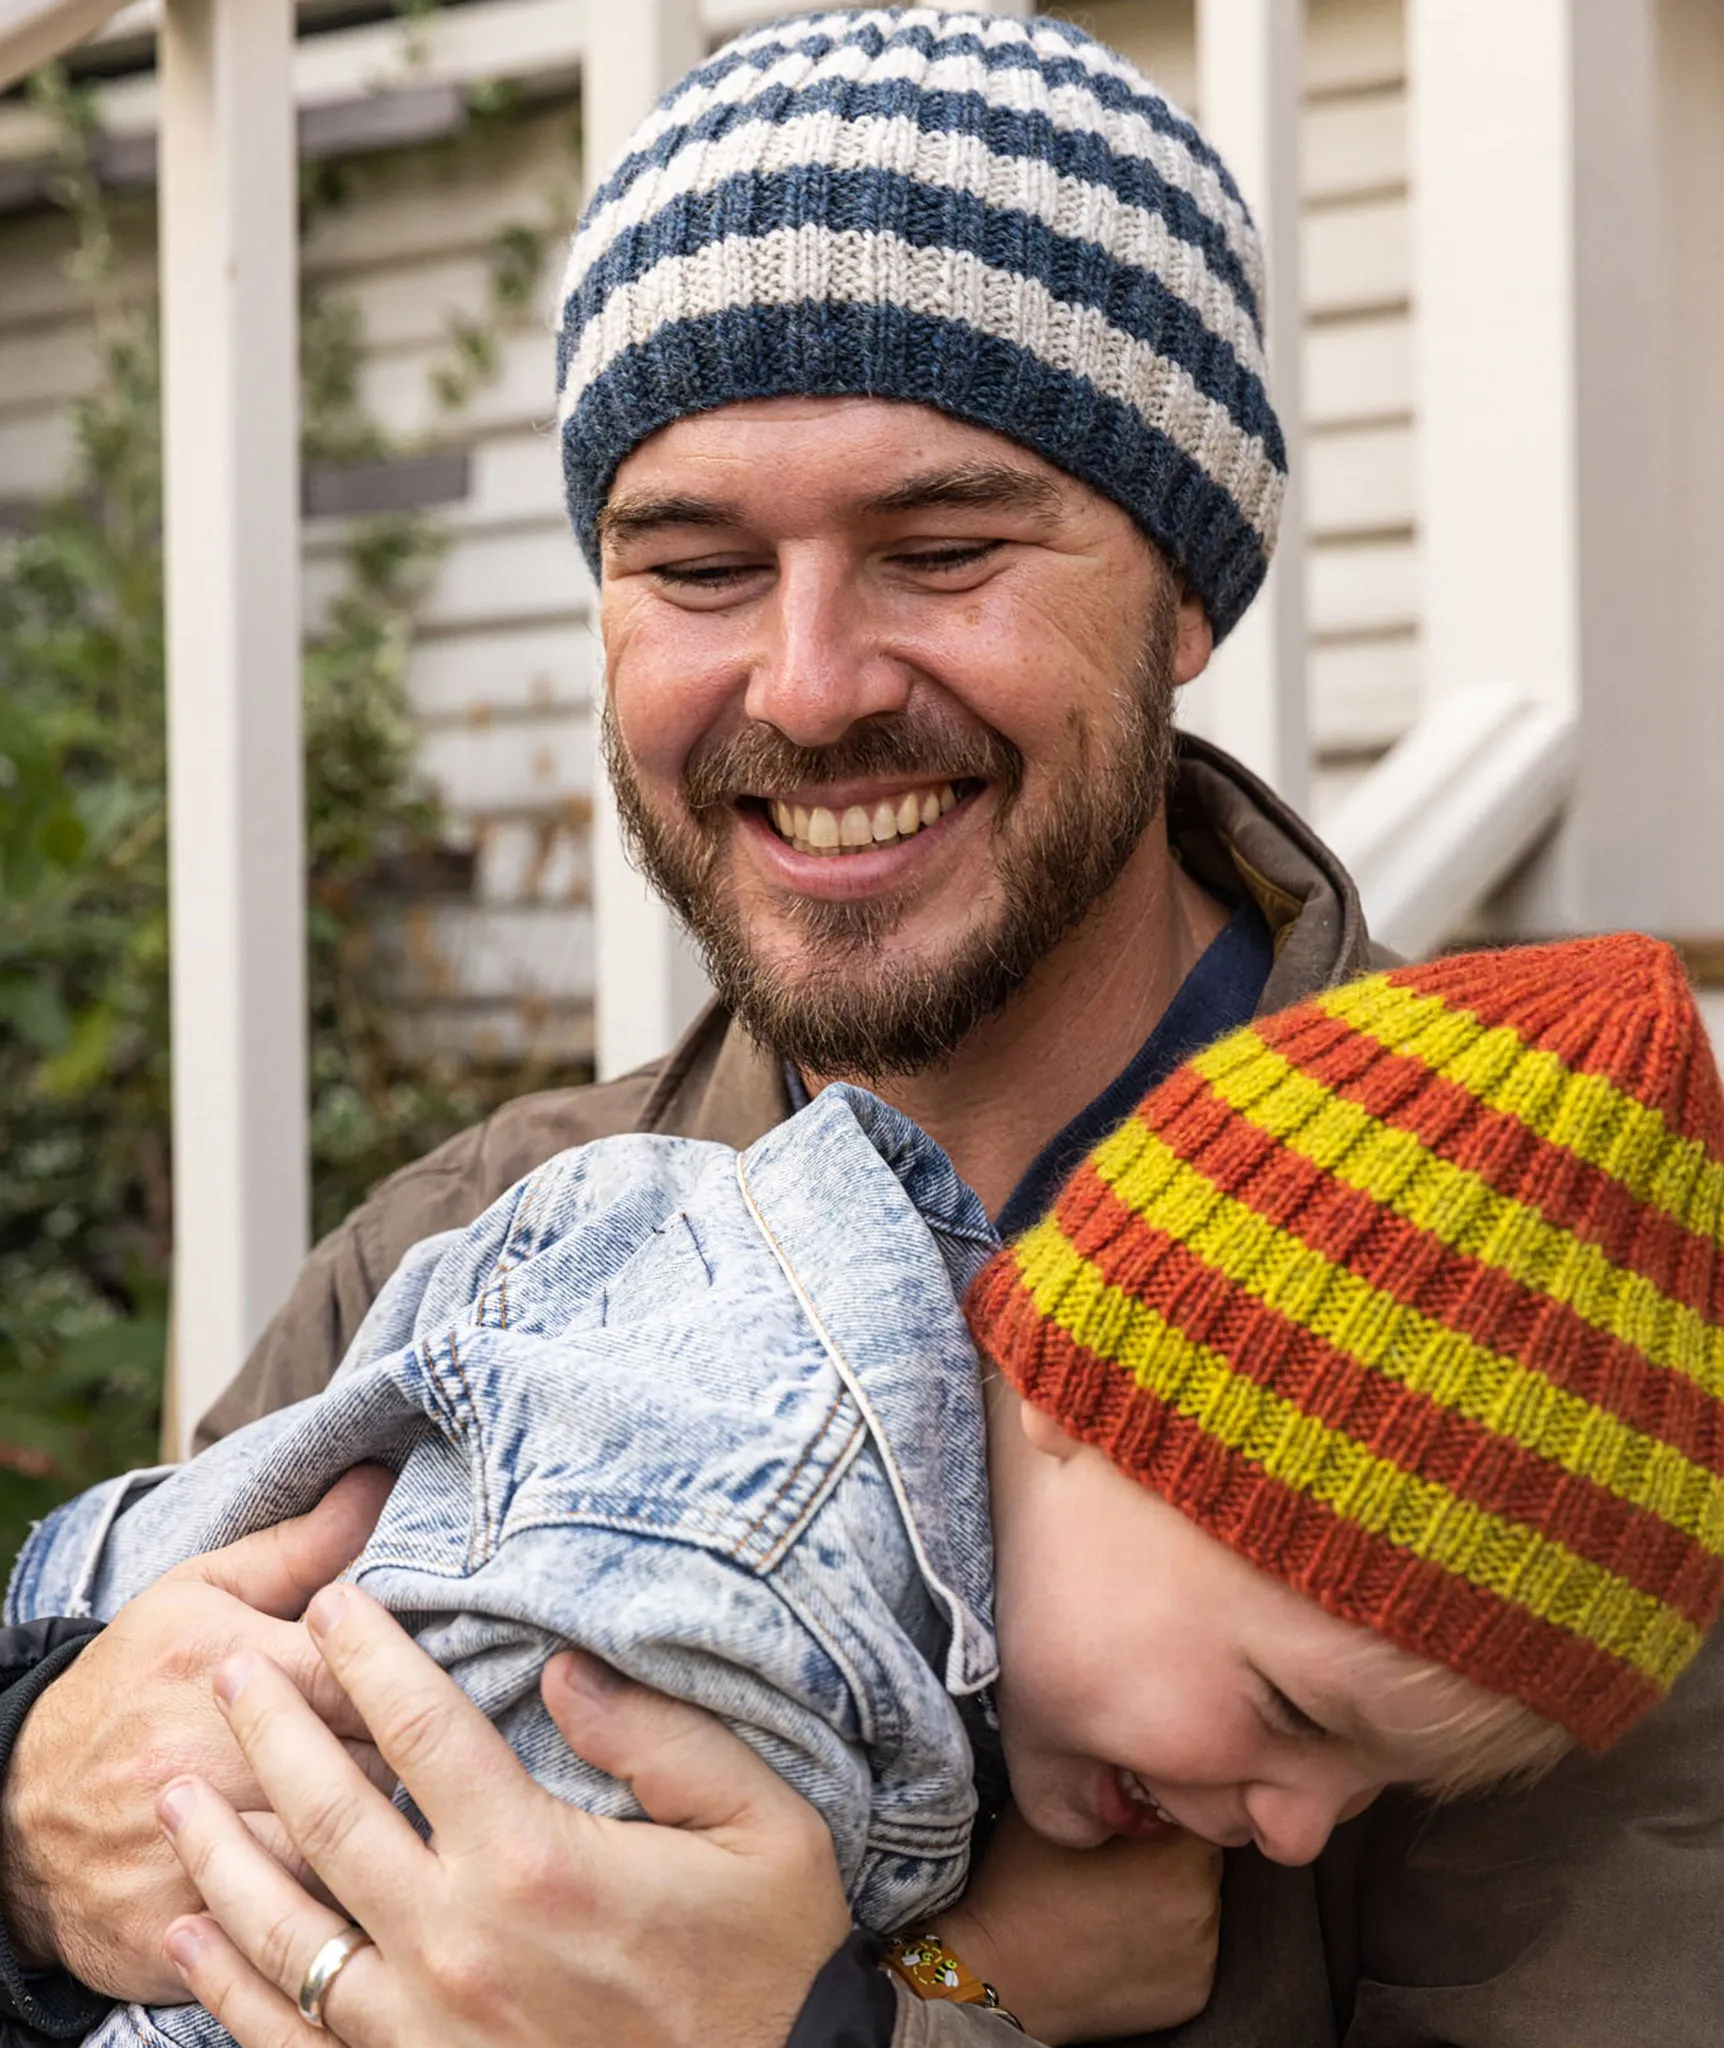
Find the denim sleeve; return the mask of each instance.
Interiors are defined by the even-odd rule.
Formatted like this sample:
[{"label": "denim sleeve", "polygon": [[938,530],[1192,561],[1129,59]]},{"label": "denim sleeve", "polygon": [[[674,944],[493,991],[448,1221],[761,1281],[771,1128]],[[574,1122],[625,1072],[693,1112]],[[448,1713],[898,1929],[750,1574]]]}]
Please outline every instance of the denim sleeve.
[{"label": "denim sleeve", "polygon": [[[8,1930],[0,1924],[0,2048],[39,2048],[42,2042],[81,2039],[111,2004],[63,1971],[24,1972],[16,1959]],[[35,1702],[99,1631],[99,1623],[54,1618],[0,1631],[0,1779],[4,1778],[19,1731]]]}]

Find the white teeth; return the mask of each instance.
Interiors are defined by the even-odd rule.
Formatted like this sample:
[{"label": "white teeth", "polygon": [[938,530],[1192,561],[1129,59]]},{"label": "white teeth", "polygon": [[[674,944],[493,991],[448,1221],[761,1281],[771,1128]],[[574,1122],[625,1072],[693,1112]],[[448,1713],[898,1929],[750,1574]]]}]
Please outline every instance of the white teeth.
[{"label": "white teeth", "polygon": [[1116,1770],[1116,1778],[1122,1792],[1130,1803],[1153,1814],[1157,1818],[1170,1826],[1177,1825],[1173,1818],[1152,1794],[1137,1775],[1121,1767]]},{"label": "white teeth", "polygon": [[955,807],[959,796],[949,782],[937,790],[907,791],[898,799],[880,799],[871,808],[857,803],[838,811],[828,807],[794,805],[771,799],[765,807],[778,833],[801,852],[825,855],[856,851],[910,837]]}]

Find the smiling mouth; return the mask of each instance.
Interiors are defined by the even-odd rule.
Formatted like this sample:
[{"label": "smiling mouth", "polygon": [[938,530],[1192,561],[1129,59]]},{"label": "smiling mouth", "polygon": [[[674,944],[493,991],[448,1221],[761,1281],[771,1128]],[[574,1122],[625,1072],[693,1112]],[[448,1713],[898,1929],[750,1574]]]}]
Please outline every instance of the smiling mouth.
[{"label": "smiling mouth", "polygon": [[955,808],[957,804],[986,785],[977,779],[906,787],[898,792],[887,792],[867,804],[834,807],[758,799],[753,802],[780,839],[801,853],[819,857],[844,857],[914,837]]},{"label": "smiling mouth", "polygon": [[1152,1794],[1137,1774],[1122,1767],[1115,1767],[1115,1781],[1122,1797],[1133,1809],[1173,1829],[1180,1825]]}]

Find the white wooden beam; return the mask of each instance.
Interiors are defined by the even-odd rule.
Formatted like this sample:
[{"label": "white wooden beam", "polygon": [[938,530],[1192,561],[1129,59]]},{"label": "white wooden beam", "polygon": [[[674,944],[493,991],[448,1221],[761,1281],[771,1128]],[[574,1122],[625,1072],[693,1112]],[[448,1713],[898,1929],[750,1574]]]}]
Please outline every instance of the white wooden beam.
[{"label": "white wooden beam", "polygon": [[0,0],[0,91],[5,89],[93,35],[117,12],[121,0]]},{"label": "white wooden beam", "polygon": [[[588,30],[579,0],[484,0],[486,4],[437,10],[422,20],[373,22],[299,37],[289,55],[289,74],[298,107],[309,113],[354,105],[356,101],[501,80],[526,81],[538,86],[575,77]],[[156,132],[161,93],[156,75],[140,72],[94,85],[94,104],[103,135],[118,144],[140,141]],[[26,105],[0,105],[0,163],[29,162],[51,156],[57,140],[51,119]],[[68,10],[77,0],[58,0]]]},{"label": "white wooden beam", "polygon": [[1303,25],[1301,0],[1197,0],[1198,103],[1201,126],[1239,185],[1263,240],[1268,278],[1267,326],[1270,392],[1287,440],[1290,475],[1277,550],[1264,589],[1212,661],[1208,672],[1182,694],[1181,722],[1231,751],[1299,809],[1307,802],[1310,777],[1301,442],[1303,315],[1300,275],[1300,128]]},{"label": "white wooden beam", "polygon": [[[1664,499],[1657,470],[1659,391],[1656,0],[1410,0],[1408,20],[1417,359],[1418,465],[1426,687],[1431,696],[1492,686],[1580,718],[1579,789],[1569,817],[1503,909],[1504,929],[1538,932],[1635,915],[1611,841],[1622,836],[1622,775],[1633,772],[1636,727],[1661,696],[1663,605],[1658,596]],[[1656,791],[1630,828],[1632,864],[1646,878],[1645,835],[1658,840]],[[1644,890],[1639,916],[1657,916]]]},{"label": "white wooden beam", "polygon": [[[596,775],[591,846],[595,960],[595,1059],[599,1079],[610,1078],[668,1050],[705,998],[706,984],[693,948],[668,907],[650,889],[625,856],[608,777]],[[582,82],[583,135],[589,191],[597,185],[623,150],[630,134],[664,91],[699,61],[704,49],[699,0],[643,0],[630,8],[595,6],[588,15]]]},{"label": "white wooden beam", "polygon": [[175,1263],[174,1412],[182,1439],[234,1372],[289,1288],[306,1250],[308,1219],[304,874],[298,606],[297,275],[291,0],[168,0],[162,17],[160,215],[168,705]]},{"label": "white wooden beam", "polygon": [[1572,713],[1543,700],[1488,686],[1442,692],[1413,727],[1345,798],[1326,822],[1325,836],[1358,885],[1371,931],[1379,942],[1410,957],[1421,957],[1462,932],[1486,895],[1548,832],[1570,794],[1575,764],[1577,721]]}]

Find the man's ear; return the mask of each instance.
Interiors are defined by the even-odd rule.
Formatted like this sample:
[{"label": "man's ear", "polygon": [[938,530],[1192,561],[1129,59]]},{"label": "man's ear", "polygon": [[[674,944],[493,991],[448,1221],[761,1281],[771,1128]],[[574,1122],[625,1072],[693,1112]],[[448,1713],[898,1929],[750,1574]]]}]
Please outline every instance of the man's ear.
[{"label": "man's ear", "polygon": [[1173,679],[1176,685],[1184,685],[1196,679],[1208,665],[1214,649],[1213,628],[1202,602],[1190,586],[1181,581],[1178,609],[1178,627],[1172,666]]},{"label": "man's ear", "polygon": [[1019,1398],[1020,1423],[1025,1437],[1033,1450],[1063,1463],[1083,1448],[1079,1442],[1064,1431],[1056,1420],[1028,1401]]}]

